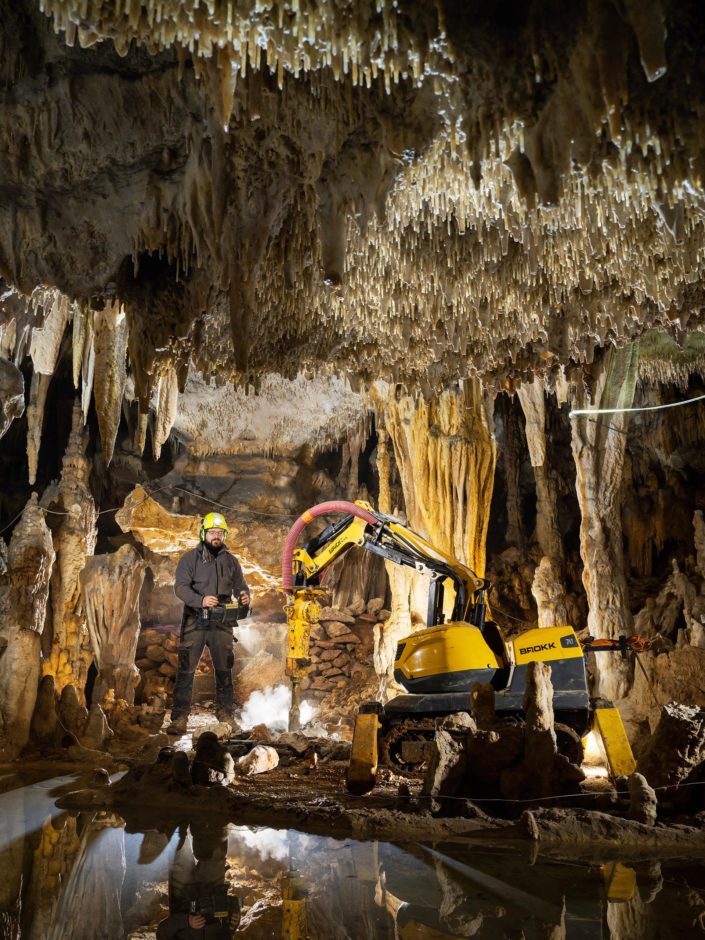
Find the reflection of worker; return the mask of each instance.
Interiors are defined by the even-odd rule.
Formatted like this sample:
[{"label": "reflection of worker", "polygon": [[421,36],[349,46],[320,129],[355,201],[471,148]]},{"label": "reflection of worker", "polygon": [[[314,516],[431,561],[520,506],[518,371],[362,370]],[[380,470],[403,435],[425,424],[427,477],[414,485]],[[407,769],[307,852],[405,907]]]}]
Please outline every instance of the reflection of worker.
[{"label": "reflection of worker", "polygon": [[240,925],[240,898],[228,894],[225,876],[228,829],[209,830],[205,828],[196,831],[192,828],[193,837],[186,835],[175,854],[169,877],[169,915],[158,925],[156,940],[230,940]]},{"label": "reflection of worker", "polygon": [[175,593],[184,603],[176,680],[169,733],[183,734],[186,730],[187,720],[191,705],[194,675],[205,646],[209,648],[215,671],[216,695],[216,716],[223,721],[232,717],[234,705],[232,675],[233,657],[233,636],[231,623],[206,619],[212,609],[236,599],[241,605],[250,605],[249,589],[237,558],[228,551],[225,545],[228,530],[226,520],[220,513],[209,513],[203,518],[200,533],[201,544],[181,558],[177,567],[175,581]]}]

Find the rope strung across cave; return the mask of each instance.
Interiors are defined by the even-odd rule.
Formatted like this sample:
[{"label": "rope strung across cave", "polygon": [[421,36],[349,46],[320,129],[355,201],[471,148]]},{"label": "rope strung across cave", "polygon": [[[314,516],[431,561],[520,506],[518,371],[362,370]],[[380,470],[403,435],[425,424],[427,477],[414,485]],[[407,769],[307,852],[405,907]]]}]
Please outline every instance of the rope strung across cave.
[{"label": "rope strung across cave", "polygon": [[655,411],[687,405],[698,401],[705,400],[705,394],[678,402],[658,404],[658,405],[623,408],[603,409],[574,409],[569,412],[569,417],[573,418],[578,416],[608,414],[616,414]]},{"label": "rope strung across cave", "polygon": [[[604,798],[605,791],[588,792],[581,791],[533,798],[494,798],[478,796],[458,796],[421,793],[410,795],[404,799],[408,801],[427,800],[473,802],[478,804],[489,803],[509,803],[516,804],[549,803],[559,800],[579,798]],[[674,784],[651,787],[653,791],[672,791],[688,787],[705,786],[705,780],[687,781]],[[387,804],[391,801],[398,802],[398,797],[375,796],[370,794],[366,794],[360,797],[350,794],[351,799],[363,799],[367,805],[375,800],[382,804]]]},{"label": "rope strung across cave", "polygon": [[[135,504],[133,508],[137,508],[158,493],[167,490],[175,490],[220,508],[243,515],[252,515],[266,517],[274,517],[292,520],[296,514],[259,511],[255,510],[239,510],[234,507],[212,499],[174,484],[164,484],[159,487],[148,491],[144,486],[146,496]],[[40,510],[46,513],[59,516],[69,516],[70,512],[50,509],[39,505]],[[24,511],[24,507],[4,528],[0,530],[0,535],[7,531],[20,517]],[[118,506],[102,510],[97,513],[98,516],[118,511],[124,507]]]},{"label": "rope strung across cave", "polygon": [[[40,505],[38,508],[43,512],[48,514],[60,516],[67,516],[73,514],[69,511],[62,511],[50,509]],[[168,484],[155,489],[150,492],[141,500],[135,504],[135,508],[145,502],[158,492],[168,488]],[[0,535],[7,531],[21,516],[24,511],[24,507],[4,528],[0,530]],[[97,513],[97,516],[119,511],[123,507],[119,506],[102,510]]]}]

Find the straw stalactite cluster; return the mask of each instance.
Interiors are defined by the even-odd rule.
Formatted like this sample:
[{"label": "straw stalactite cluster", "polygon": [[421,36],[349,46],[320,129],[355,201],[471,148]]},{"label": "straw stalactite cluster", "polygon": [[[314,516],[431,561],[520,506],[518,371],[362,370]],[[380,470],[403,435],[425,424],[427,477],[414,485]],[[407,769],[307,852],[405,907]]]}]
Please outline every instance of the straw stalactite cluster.
[{"label": "straw stalactite cluster", "polygon": [[[2,173],[23,204],[13,225],[1,225],[0,275],[25,294],[39,283],[53,285],[89,312],[73,331],[78,340],[96,330],[95,368],[111,377],[99,382],[105,453],[109,457],[127,344],[130,371],[143,415],[158,401],[156,454],[173,417],[176,387],[183,389],[190,360],[204,374],[255,386],[267,370],[293,377],[303,368],[341,370],[368,384],[379,377],[433,394],[458,379],[476,376],[511,387],[534,370],[554,376],[563,365],[590,363],[598,346],[626,342],[656,324],[678,333],[702,322],[701,282],[705,263],[702,186],[705,97],[700,94],[697,5],[626,4],[588,0],[551,16],[539,5],[501,17],[458,4],[288,3],[46,2],[47,21],[28,1],[8,8],[12,29],[3,38],[3,74],[16,92],[2,103],[3,120],[18,130],[0,145]],[[109,364],[93,313],[117,335]],[[41,412],[46,373],[39,367],[30,407]],[[58,79],[48,82],[44,62],[61,62]]]}]

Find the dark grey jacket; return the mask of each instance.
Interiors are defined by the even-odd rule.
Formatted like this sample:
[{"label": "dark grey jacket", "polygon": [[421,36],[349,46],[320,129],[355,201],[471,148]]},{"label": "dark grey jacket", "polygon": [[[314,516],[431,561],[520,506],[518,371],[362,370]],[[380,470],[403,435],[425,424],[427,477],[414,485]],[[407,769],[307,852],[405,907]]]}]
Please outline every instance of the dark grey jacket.
[{"label": "dark grey jacket", "polygon": [[217,596],[221,603],[230,603],[233,597],[237,600],[241,591],[250,592],[239,562],[224,546],[217,556],[213,556],[204,545],[199,545],[181,558],[176,569],[175,582],[175,594],[186,606],[186,614],[201,609],[203,597],[210,595]]}]

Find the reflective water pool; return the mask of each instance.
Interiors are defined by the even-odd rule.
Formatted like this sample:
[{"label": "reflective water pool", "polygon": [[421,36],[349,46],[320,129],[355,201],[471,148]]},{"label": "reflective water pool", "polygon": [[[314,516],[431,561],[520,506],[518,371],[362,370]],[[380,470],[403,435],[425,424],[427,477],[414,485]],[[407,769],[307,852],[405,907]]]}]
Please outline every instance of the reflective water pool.
[{"label": "reflective water pool", "polygon": [[0,775],[0,933],[1,940],[184,940],[217,940],[231,937],[339,940],[376,937],[404,940],[435,940],[458,937],[499,938],[626,938],[684,938],[705,935],[705,865],[691,858],[552,857],[521,847],[484,846],[466,841],[440,844],[369,842],[313,835],[293,830],[217,825],[206,819],[155,821],[153,828],[131,831],[129,823],[113,814],[92,812],[71,815],[56,808],[55,802],[70,776],[35,781]]}]

